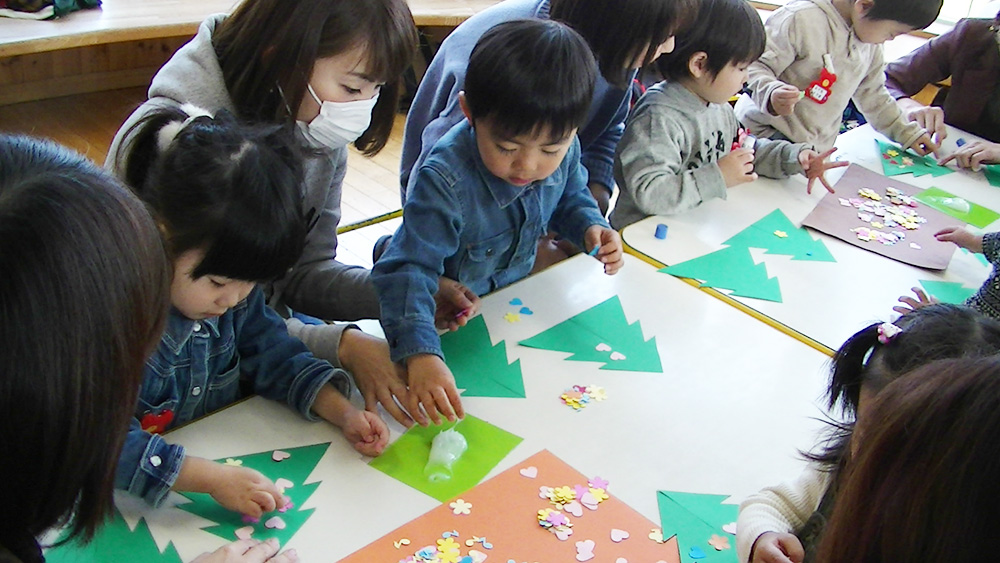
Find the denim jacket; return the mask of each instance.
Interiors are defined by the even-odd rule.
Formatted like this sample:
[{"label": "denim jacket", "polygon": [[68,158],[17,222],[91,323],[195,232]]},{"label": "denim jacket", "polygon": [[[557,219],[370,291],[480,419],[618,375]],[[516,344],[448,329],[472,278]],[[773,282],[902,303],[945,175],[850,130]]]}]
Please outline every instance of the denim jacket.
[{"label": "denim jacket", "polygon": [[161,503],[176,480],[184,458],[183,446],[167,444],[158,433],[230,404],[251,393],[286,403],[310,420],[318,419],[310,410],[321,387],[329,382],[346,396],[351,392],[351,382],[348,374],[313,356],[301,341],[289,336],[281,318],[267,306],[261,288],[254,288],[247,298],[221,316],[197,321],[186,318],[175,309],[171,310],[160,344],[147,361],[138,401],[117,468],[115,487],[141,497],[154,506]]},{"label": "denim jacket", "polygon": [[379,295],[382,325],[389,343],[393,362],[413,355],[427,353],[443,356],[434,323],[435,303],[434,297],[441,274],[459,281],[481,296],[525,277],[533,266],[538,239],[549,229],[582,246],[584,231],[594,225],[607,226],[587,186],[587,170],[582,166],[579,140],[575,139],[558,169],[547,178],[525,186],[514,186],[492,175],[484,165],[477,147],[475,133],[467,120],[463,120],[442,137],[417,171],[403,211],[404,219],[387,249],[373,269],[372,277]]}]

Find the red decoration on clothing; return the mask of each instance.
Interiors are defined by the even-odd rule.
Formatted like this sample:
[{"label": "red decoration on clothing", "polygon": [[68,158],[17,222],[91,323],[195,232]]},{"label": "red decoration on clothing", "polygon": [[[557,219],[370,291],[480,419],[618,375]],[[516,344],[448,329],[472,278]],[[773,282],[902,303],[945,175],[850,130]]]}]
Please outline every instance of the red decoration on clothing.
[{"label": "red decoration on clothing", "polygon": [[809,98],[818,103],[823,104],[828,100],[831,93],[832,85],[837,79],[836,75],[823,67],[819,78],[811,83],[806,89],[804,93],[805,97]]},{"label": "red decoration on clothing", "polygon": [[175,413],[171,410],[163,410],[160,414],[146,413],[142,418],[140,423],[143,430],[154,434],[162,433],[172,421]]}]

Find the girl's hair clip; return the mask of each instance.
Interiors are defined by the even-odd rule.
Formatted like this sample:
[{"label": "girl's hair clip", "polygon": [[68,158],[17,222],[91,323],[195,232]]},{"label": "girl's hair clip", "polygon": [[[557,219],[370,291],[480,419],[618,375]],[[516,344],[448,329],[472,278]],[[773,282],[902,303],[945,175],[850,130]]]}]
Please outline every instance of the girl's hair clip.
[{"label": "girl's hair clip", "polygon": [[159,131],[157,135],[157,145],[160,152],[165,152],[169,146],[179,133],[183,129],[195,119],[204,116],[214,119],[214,115],[207,110],[186,102],[179,108],[189,116],[182,121],[173,121],[163,126]]},{"label": "girl's hair clip", "polygon": [[890,341],[903,331],[900,327],[890,322],[883,322],[878,328],[878,341],[884,345],[889,344]]}]

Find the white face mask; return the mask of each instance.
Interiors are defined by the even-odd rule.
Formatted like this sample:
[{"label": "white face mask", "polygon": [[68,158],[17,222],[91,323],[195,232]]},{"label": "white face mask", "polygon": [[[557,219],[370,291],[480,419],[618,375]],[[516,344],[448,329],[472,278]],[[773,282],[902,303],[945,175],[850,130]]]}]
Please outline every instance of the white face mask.
[{"label": "white face mask", "polygon": [[320,113],[308,123],[299,121],[300,126],[309,138],[320,145],[335,149],[343,147],[353,142],[363,134],[370,126],[372,111],[379,97],[378,91],[371,99],[358,100],[349,102],[333,102],[320,100],[311,86],[307,84],[307,90],[320,107]]}]

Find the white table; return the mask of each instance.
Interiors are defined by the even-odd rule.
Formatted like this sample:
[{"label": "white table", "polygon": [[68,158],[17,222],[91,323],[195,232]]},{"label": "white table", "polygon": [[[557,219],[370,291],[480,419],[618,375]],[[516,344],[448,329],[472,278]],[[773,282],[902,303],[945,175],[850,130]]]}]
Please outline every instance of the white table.
[{"label": "white table", "polygon": [[[494,470],[491,476],[546,448],[583,473],[608,478],[611,493],[657,523],[656,489],[735,495],[734,502],[764,486],[795,477],[804,465],[796,450],[811,447],[821,426],[821,400],[827,377],[827,356],[708,296],[630,256],[620,274],[606,277],[597,261],[581,255],[485,298],[482,311],[494,341],[505,340],[509,360],[521,359],[527,399],[465,398],[466,411],[525,438]],[[436,501],[367,466],[331,425],[305,422],[284,406],[255,397],[168,434],[168,441],[184,444],[191,454],[214,459],[330,441],[332,445],[309,479],[323,481],[304,507],[317,509],[289,544],[307,561],[336,561],[436,506]],[[617,294],[629,321],[640,321],[645,338],[655,336],[664,372],[660,374],[599,370],[599,364],[563,361],[567,354],[516,346],[518,340],[530,337]],[[171,539],[185,560],[222,545],[222,539],[197,529],[198,518],[171,505],[181,498],[173,494],[165,507],[154,511],[131,498],[118,503],[131,522],[142,513],[161,548]],[[609,398],[576,413],[557,399],[563,390],[575,384],[605,386]],[[516,296],[535,312],[516,324],[502,319]],[[395,439],[401,427],[391,424]]]},{"label": "white table", "polygon": [[[740,297],[731,298],[789,330],[828,349],[837,349],[852,333],[877,320],[888,320],[898,297],[907,293],[922,280],[961,282],[970,287],[979,287],[991,270],[972,255],[957,249],[948,268],[940,272],[913,267],[856,247],[827,235],[810,230],[814,237],[822,240],[837,262],[792,261],[789,257],[750,250],[755,262],[765,262],[769,276],[779,278],[783,303]],[[635,251],[666,265],[677,264],[723,248],[723,242],[777,208],[798,226],[826,193],[822,186],[814,187],[812,195],[806,195],[804,176],[797,175],[781,181],[762,178],[755,182],[729,189],[727,200],[713,199],[692,210],[676,216],[653,216],[625,228],[622,233],[624,241]],[[989,185],[982,173],[960,171],[939,177],[903,175],[892,178],[920,188],[935,186],[994,210],[1000,210],[1000,190]],[[881,173],[882,167],[874,139],[882,136],[866,125],[839,136],[837,157]],[[949,127],[949,134],[944,143],[943,154],[955,151],[955,141],[962,136],[968,140],[977,138]],[[664,241],[654,238],[655,226],[660,223],[668,224],[668,236]],[[831,184],[841,176],[842,169],[829,173]],[[985,230],[995,230],[1000,226],[995,223]]]}]

